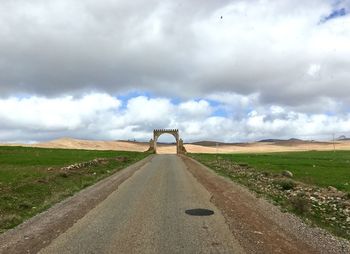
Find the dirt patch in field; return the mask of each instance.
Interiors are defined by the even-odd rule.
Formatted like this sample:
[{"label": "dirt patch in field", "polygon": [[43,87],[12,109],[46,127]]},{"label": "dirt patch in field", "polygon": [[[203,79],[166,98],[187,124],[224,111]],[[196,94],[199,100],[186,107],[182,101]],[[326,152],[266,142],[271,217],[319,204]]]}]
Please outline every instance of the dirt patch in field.
[{"label": "dirt patch in field", "polygon": [[335,253],[350,253],[350,245],[348,241],[341,239],[337,239],[325,231],[315,227],[313,228],[307,225],[294,215],[287,213],[282,213],[278,207],[272,205],[262,198],[258,198],[245,188],[215,174],[201,164],[190,158],[183,156],[182,157],[189,170],[197,179],[212,195],[211,201],[221,210],[233,234],[243,248],[249,253]]}]

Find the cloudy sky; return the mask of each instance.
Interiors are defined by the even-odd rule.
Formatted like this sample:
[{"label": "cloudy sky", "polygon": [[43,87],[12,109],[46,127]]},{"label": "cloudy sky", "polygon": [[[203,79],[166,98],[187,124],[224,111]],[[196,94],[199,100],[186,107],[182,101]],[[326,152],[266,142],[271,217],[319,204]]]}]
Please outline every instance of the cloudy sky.
[{"label": "cloudy sky", "polygon": [[126,139],[149,140],[153,128],[178,128],[185,141],[214,140],[234,142],[273,138],[331,139],[333,132],[337,136],[350,134],[350,0],[310,0],[306,1],[284,0],[279,1],[269,0],[232,1],[224,0],[45,0],[13,0],[0,2],[0,142],[28,142],[48,140],[63,137],[91,139]]}]

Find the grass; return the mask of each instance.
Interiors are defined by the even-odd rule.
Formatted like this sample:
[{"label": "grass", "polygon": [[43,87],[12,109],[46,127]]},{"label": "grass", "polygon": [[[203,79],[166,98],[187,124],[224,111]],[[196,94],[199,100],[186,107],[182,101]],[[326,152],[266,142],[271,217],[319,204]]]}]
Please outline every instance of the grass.
[{"label": "grass", "polygon": [[293,180],[289,179],[278,179],[280,180],[276,180],[275,179],[274,184],[279,186],[284,190],[291,190],[295,188],[296,186],[295,182]]},{"label": "grass", "polygon": [[[113,173],[146,157],[148,153],[129,152],[119,151],[100,151],[61,149],[54,149],[0,146],[0,233],[12,228],[27,219],[80,190],[95,183],[105,177]],[[88,165],[78,169],[68,170],[62,171],[60,168],[74,164],[91,161],[97,158],[104,158],[103,162],[93,165]]]},{"label": "grass", "polygon": [[[246,186],[260,195],[264,196],[275,204],[281,207],[282,211],[289,211],[294,213],[302,218],[328,230],[334,234],[350,240],[350,225],[347,220],[348,215],[344,215],[345,203],[350,201],[350,151],[308,151],[306,152],[290,152],[255,154],[189,154],[189,156],[201,162],[209,167],[217,173]],[[334,196],[328,190],[327,186],[332,186],[343,192],[342,197]],[[281,173],[285,170],[293,172],[293,179],[282,177]],[[323,199],[314,200],[309,197],[322,192]],[[294,190],[296,195],[291,195]]]},{"label": "grass", "polygon": [[[305,152],[286,152],[276,153],[254,154],[222,154],[218,155],[218,159],[230,160],[241,165],[246,165],[255,168],[256,170],[274,173],[279,173],[284,170],[291,171],[294,175],[293,179],[309,184],[324,187],[333,186],[340,190],[350,192],[350,151],[309,151]],[[193,154],[191,156],[205,163],[206,161],[215,160],[217,158],[215,154]]]}]

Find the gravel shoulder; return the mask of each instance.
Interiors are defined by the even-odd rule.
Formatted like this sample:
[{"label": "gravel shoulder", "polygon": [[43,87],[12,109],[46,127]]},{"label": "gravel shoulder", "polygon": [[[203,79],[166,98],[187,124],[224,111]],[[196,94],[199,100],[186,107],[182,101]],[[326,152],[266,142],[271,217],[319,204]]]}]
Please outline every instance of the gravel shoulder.
[{"label": "gravel shoulder", "polygon": [[223,177],[217,175],[205,166],[194,160],[185,156],[181,156],[188,169],[194,176],[212,195],[211,202],[221,210],[232,233],[239,243],[247,253],[350,253],[350,245],[348,241],[333,236],[325,230],[307,225],[297,217],[288,213],[282,213],[279,208],[273,205],[264,199],[258,198],[246,188],[235,183]]},{"label": "gravel shoulder", "polygon": [[154,156],[148,156],[148,157],[102,180],[96,184],[85,189],[73,196],[55,205],[46,211],[37,215],[13,229],[6,232],[0,235],[0,253],[9,253],[13,254],[20,253],[36,253],[41,249],[46,246],[54,239],[63,232],[64,232],[93,208],[106,198],[119,187],[119,185],[129,178],[137,171],[148,163]]}]

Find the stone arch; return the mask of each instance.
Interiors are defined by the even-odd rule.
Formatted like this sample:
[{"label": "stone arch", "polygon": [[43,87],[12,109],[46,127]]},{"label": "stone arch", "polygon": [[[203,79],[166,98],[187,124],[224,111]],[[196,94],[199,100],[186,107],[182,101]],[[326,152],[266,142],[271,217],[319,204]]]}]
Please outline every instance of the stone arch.
[{"label": "stone arch", "polygon": [[153,132],[153,139],[150,140],[150,150],[153,150],[156,154],[157,152],[157,141],[159,137],[163,134],[170,134],[175,137],[176,143],[176,150],[177,154],[183,153],[185,152],[185,148],[183,146],[183,142],[181,138],[180,140],[179,134],[179,130],[177,129],[155,129]]}]

